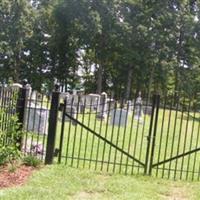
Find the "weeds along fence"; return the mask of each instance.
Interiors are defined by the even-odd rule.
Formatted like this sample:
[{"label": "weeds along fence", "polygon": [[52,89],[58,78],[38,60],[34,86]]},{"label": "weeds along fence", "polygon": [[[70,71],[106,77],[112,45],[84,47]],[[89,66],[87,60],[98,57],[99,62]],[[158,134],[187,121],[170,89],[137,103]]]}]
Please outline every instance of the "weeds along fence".
[{"label": "weeds along fence", "polygon": [[0,87],[0,144],[1,146],[5,145],[4,146],[10,142],[10,137],[12,137],[12,133],[13,129],[15,126],[16,119],[15,115],[16,111],[17,99],[18,90],[15,88],[6,88]]},{"label": "weeds along fence", "polygon": [[19,148],[24,155],[30,154],[36,156],[42,160],[44,160],[45,155],[47,131],[48,131],[48,120],[50,104],[50,101],[45,95],[33,92],[31,92],[28,88],[24,87],[23,88],[10,86],[8,87],[0,87],[0,126],[1,138],[0,142],[3,147],[9,142],[9,137],[14,137],[10,135],[12,131],[12,133],[19,131],[23,133],[16,139],[16,143],[19,143]]},{"label": "weeds along fence", "polygon": [[143,174],[171,179],[194,180],[200,180],[200,109],[198,96],[188,97],[178,93],[161,95],[146,93],[136,93],[129,102],[123,98],[113,99],[108,95],[104,93],[100,95],[71,95],[61,94],[57,87],[50,97],[35,92],[31,92],[25,87],[18,90],[15,105],[13,100],[9,100],[13,96],[3,88],[1,90],[1,107],[7,106],[6,114],[2,118],[1,130],[5,130],[9,125],[9,119],[14,113],[18,113],[18,120],[21,124],[23,135],[21,139],[21,149],[24,154],[29,154],[36,155],[47,164],[52,164],[53,162],[64,163],[72,167],[85,168],[112,173],[133,174]]}]

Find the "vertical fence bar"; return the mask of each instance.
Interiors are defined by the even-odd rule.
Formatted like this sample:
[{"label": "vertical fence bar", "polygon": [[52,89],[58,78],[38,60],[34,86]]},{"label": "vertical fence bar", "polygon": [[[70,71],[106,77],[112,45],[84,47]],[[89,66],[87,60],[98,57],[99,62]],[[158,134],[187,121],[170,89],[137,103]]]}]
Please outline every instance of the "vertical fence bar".
[{"label": "vertical fence bar", "polygon": [[58,110],[59,106],[59,102],[60,92],[57,90],[59,90],[59,86],[57,85],[55,86],[55,90],[52,94],[51,106],[50,111],[49,122],[48,131],[47,144],[46,151],[45,164],[52,164],[53,162],[54,151],[55,145],[56,134],[57,124]]},{"label": "vertical fence bar", "polygon": [[[83,139],[84,137],[83,138],[84,131],[82,125],[81,127],[80,134],[80,138],[78,150],[78,154],[77,167],[79,167],[79,163],[81,156],[81,152]],[[86,97],[84,98],[83,109],[81,113],[82,115],[82,119],[81,123],[83,124],[85,119],[86,105]],[[91,116],[91,113],[90,114]]]},{"label": "vertical fence bar", "polygon": [[[117,102],[115,102],[114,110],[113,117],[112,125],[111,136],[111,140],[109,140],[113,143],[114,130],[115,126],[114,124],[116,116],[117,104]],[[110,166],[111,160],[112,146],[110,145],[108,156],[107,171],[108,172],[109,172],[109,168]]]},{"label": "vertical fence bar", "polygon": [[[123,133],[122,145],[122,149],[125,149],[125,142],[126,136],[126,132],[128,125],[127,126],[128,119],[129,105],[130,107],[129,103],[127,103],[126,114],[125,118],[126,116],[125,121],[125,127]],[[119,172],[120,174],[121,172],[121,171],[123,160],[123,153],[121,153],[120,163]]]},{"label": "vertical fence bar", "polygon": [[[130,153],[131,149],[131,144],[133,132],[134,117],[135,113],[136,101],[136,94],[135,94],[133,106],[133,109],[131,119],[130,128],[128,140],[128,148],[127,146],[128,150],[128,153]],[[128,172],[128,169],[129,159],[127,156],[126,161],[126,165],[125,174],[129,173]]]},{"label": "vertical fence bar", "polygon": [[156,112],[154,126],[152,141],[152,147],[150,157],[149,171],[149,175],[151,175],[152,171],[153,160],[154,156],[155,146],[156,137],[157,129],[158,119],[159,111],[160,99],[160,95],[156,95]]},{"label": "vertical fence bar", "polygon": [[[164,160],[166,159],[168,155],[167,156],[168,152],[169,145],[170,133],[170,128],[172,125],[172,116],[173,106],[174,96],[171,96],[171,98],[169,108],[169,117],[167,125],[166,134],[165,148],[163,149],[164,151],[163,150],[164,154]],[[162,178],[164,177],[165,173],[165,164],[163,164],[162,173]],[[167,123],[167,120],[166,121]]]},{"label": "vertical fence bar", "polygon": [[[182,107],[181,115],[180,128],[178,138],[178,143],[176,153],[177,156],[179,153],[181,141],[181,138],[183,126],[184,114],[184,107],[186,99],[185,95],[184,97]],[[176,175],[178,168],[177,170],[178,166],[178,159],[176,159],[175,166],[174,175],[174,179],[176,179]]]},{"label": "vertical fence bar", "polygon": [[[106,140],[108,138],[108,134],[109,120],[111,108],[111,101],[109,101],[108,108],[108,112],[107,110],[108,116],[106,122],[105,135]],[[103,170],[103,166],[105,157],[106,149],[106,142],[104,142],[103,147],[102,159],[101,164],[101,170]]]},{"label": "vertical fence bar", "polygon": [[[174,123],[173,134],[172,141],[171,150],[170,157],[174,156],[173,155],[174,148],[175,144],[175,137],[176,133],[177,121],[178,117],[179,105],[179,101],[180,99],[178,95],[176,94],[178,93],[173,94],[175,95],[177,100],[176,101],[176,107],[175,118]],[[168,178],[170,178],[171,170],[172,161],[170,161],[168,171]]]},{"label": "vertical fence bar", "polygon": [[[184,139],[183,152],[184,154],[186,151],[187,146],[187,142],[188,136],[187,138],[188,132],[189,121],[190,113],[191,99],[189,99],[189,104],[187,114],[186,126],[185,131]],[[182,159],[181,164],[180,179],[182,179],[182,176],[184,168],[184,161],[185,157],[183,155]]]},{"label": "vertical fence bar", "polygon": [[[74,165],[74,161],[76,157],[75,155],[76,153],[76,149],[77,137],[78,139],[77,134],[78,124],[75,123],[74,125],[75,125],[74,135],[73,138],[74,136],[73,141],[72,151],[71,158],[71,167],[75,166]],[[79,110],[80,100],[78,96],[78,102],[74,102],[78,105],[76,105],[76,109],[75,113],[76,115],[75,119],[78,120],[79,114]],[[73,111],[72,112],[73,114]]]},{"label": "vertical fence bar", "polygon": [[[196,111],[196,102],[193,106],[193,113],[194,111],[193,116],[192,127],[190,140],[189,151],[193,150],[192,149],[193,142],[194,136],[194,129],[195,125],[196,113],[197,109]],[[188,160],[187,165],[186,180],[188,180],[189,170],[190,164],[191,156],[190,154]],[[192,174],[192,171],[191,172]]]},{"label": "vertical fence bar", "polygon": [[[133,154],[132,154],[135,158],[136,154],[136,153],[139,148],[137,147],[138,143],[138,135],[140,123],[141,118],[140,120],[141,115],[140,117],[139,115],[143,114],[142,113],[142,103],[138,102],[138,97],[140,97],[140,92],[139,92],[138,96],[139,95],[136,100],[136,106],[140,108],[139,109],[140,114],[138,112],[137,115],[138,115],[136,119],[137,120],[136,125],[135,141],[134,143]],[[135,161],[133,159],[132,165],[132,169],[131,174],[133,174],[134,169],[135,165]]]},{"label": "vertical fence bar", "polygon": [[[104,120],[106,120],[107,114],[105,114],[105,108],[108,108],[106,107],[107,101],[107,94],[103,92],[102,94],[101,92],[100,103],[100,112],[98,117],[100,120],[100,122],[99,135],[103,134],[100,132],[102,132],[102,128]],[[97,170],[98,164],[99,155],[101,148],[101,141],[98,137],[97,153],[96,155],[95,170]]]},{"label": "vertical fence bar", "polygon": [[[95,135],[93,135],[92,139],[92,143],[90,155],[89,162],[89,170],[91,168],[91,164],[93,159],[93,155],[95,144]],[[96,131],[97,121],[97,116],[99,113],[98,109],[97,107],[95,114],[95,118],[93,130]],[[97,105],[99,105],[100,101],[100,99],[97,100]]]},{"label": "vertical fence bar", "polygon": [[66,98],[65,98],[62,110],[62,118],[61,133],[60,137],[59,152],[58,159],[58,163],[61,163],[62,152],[63,144],[64,133],[65,123],[65,118],[66,108],[67,102]]},{"label": "vertical fence bar", "polygon": [[[165,96],[164,97],[164,104],[162,108],[163,108],[162,117],[161,127],[160,132],[160,137],[158,149],[158,153],[157,162],[159,162],[162,154],[162,150],[161,152],[163,145],[162,146],[163,142],[163,137],[164,133],[163,135],[164,129],[164,125],[166,114],[166,107],[168,95],[167,95]],[[156,172],[156,176],[158,176],[159,166],[157,166]]]},{"label": "vertical fence bar", "polygon": [[153,95],[152,108],[151,118],[150,122],[149,133],[147,137],[147,143],[146,158],[145,163],[144,174],[147,174],[148,172],[149,156],[150,149],[151,145],[151,138],[153,127],[154,115],[155,109],[156,99],[156,95]]},{"label": "vertical fence bar", "polygon": [[[85,168],[85,164],[88,150],[88,143],[89,133],[87,130],[86,134],[86,138],[84,150],[83,168]],[[91,121],[92,107],[92,99],[91,97],[89,109],[89,114],[87,126],[90,127]]]},{"label": "vertical fence bar", "polygon": [[[147,112],[146,114],[147,110],[147,106],[149,106],[149,99],[146,97],[149,96],[149,92],[151,91],[148,91],[147,94],[145,92],[144,96],[146,100],[145,99],[146,103],[144,105],[145,107],[144,112],[145,112],[144,116],[144,120],[141,132],[140,146],[139,149],[139,160],[142,160],[143,153],[144,137],[146,125],[147,117]],[[138,165],[138,168],[137,173],[140,173],[141,168],[142,167]]]},{"label": "vertical fence bar", "polygon": [[[23,124],[25,115],[26,99],[27,94],[26,83],[24,83],[23,88],[20,88],[19,93],[18,100],[17,98],[16,112],[18,116],[18,120],[19,126],[18,131],[21,131],[23,128]],[[23,137],[21,134],[21,137],[20,135],[18,139],[17,137],[17,141],[19,145],[19,150],[21,150],[22,146]]]},{"label": "vertical fence bar", "polygon": [[[195,152],[194,157],[193,168],[192,181],[194,180],[195,168],[196,170],[197,156],[198,152]],[[195,147],[197,150],[198,147],[200,135],[200,122],[198,122],[197,136],[196,141]]]},{"label": "vertical fence bar", "polygon": [[[123,105],[123,99],[121,99],[120,104],[119,119],[118,123],[120,123],[118,125],[116,139],[116,146],[120,145],[119,144],[119,140],[120,134],[121,125],[120,125],[122,117]],[[118,152],[116,148],[115,151],[114,156],[113,171],[114,173],[115,171],[116,166],[117,154]]]},{"label": "vertical fence bar", "polygon": [[[74,121],[71,119],[69,119],[69,123],[67,136],[66,151],[66,155],[65,164],[67,164],[69,156],[70,147],[71,147],[70,141],[71,137],[72,124],[74,124]],[[73,112],[74,97],[71,98],[73,99],[69,99],[68,97],[67,103],[67,107],[71,108],[70,109],[70,115],[73,116],[74,116],[73,114],[74,110]],[[68,103],[69,101],[69,105]]]}]

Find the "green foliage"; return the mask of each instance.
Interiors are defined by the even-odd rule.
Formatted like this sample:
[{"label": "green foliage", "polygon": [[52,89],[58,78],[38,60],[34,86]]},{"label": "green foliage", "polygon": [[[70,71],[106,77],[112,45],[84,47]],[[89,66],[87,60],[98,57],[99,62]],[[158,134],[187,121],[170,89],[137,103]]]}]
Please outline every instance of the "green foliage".
[{"label": "green foliage", "polygon": [[[0,131],[0,165],[2,165],[6,163],[10,163],[11,165],[15,162],[14,161],[20,158],[19,144],[18,142],[21,135],[22,134],[20,130],[19,132],[19,125],[17,121],[17,117],[16,116],[12,116],[6,123],[8,123],[8,127],[5,129]],[[5,113],[5,111],[1,110],[0,112],[1,118],[2,120]],[[1,121],[0,123],[5,123],[5,121]]]},{"label": "green foliage", "polygon": [[23,158],[23,164],[28,166],[39,167],[37,166],[41,165],[41,160],[35,156],[33,155],[29,155]]},{"label": "green foliage", "polygon": [[[11,76],[15,82],[27,78],[32,85],[34,89],[40,90],[43,84],[47,85],[48,90],[52,88],[52,84],[56,78],[64,87],[74,88],[82,82],[86,91],[97,92],[113,90],[118,94],[119,88],[123,88],[123,92],[128,99],[137,89],[143,90],[147,89],[159,91],[164,94],[168,89],[172,92],[177,91],[181,91],[191,95],[199,91],[200,80],[199,71],[200,19],[200,5],[199,1],[184,0],[166,1],[160,0],[156,1],[116,0],[89,1],[83,0],[51,0],[47,2],[46,0],[32,1],[21,0],[17,1],[2,0],[0,4],[0,53],[0,81],[7,81]],[[80,78],[80,68],[82,73]]]}]

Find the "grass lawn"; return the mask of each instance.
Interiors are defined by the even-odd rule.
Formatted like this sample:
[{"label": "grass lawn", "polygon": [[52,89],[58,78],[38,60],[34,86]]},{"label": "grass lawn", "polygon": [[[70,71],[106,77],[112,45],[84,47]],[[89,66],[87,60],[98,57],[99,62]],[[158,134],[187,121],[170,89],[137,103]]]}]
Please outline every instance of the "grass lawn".
[{"label": "grass lawn", "polygon": [[94,172],[66,167],[65,165],[53,165],[51,166],[46,166],[41,170],[34,172],[32,176],[24,186],[13,188],[0,190],[0,199],[3,200],[57,200],[78,199],[82,200],[97,199],[103,200],[101,199],[142,200],[156,200],[158,199],[171,200],[177,199],[182,200],[200,200],[200,183],[194,182],[176,182],[167,180],[150,178],[152,177],[136,176],[112,175],[107,173],[99,172]]}]

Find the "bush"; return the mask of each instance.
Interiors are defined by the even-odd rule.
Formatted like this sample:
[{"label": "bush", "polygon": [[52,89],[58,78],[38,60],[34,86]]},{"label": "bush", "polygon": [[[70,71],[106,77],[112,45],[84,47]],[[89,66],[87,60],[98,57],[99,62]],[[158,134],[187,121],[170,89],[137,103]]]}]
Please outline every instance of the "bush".
[{"label": "bush", "polygon": [[[17,117],[18,116],[14,115],[10,117],[8,122],[6,122],[8,126],[8,127],[4,128],[6,129],[0,130],[0,165],[5,165],[3,164],[9,163],[12,165],[15,160],[19,159],[21,154],[20,155],[19,145],[21,145],[17,142],[21,136],[22,133],[19,128],[19,124],[17,121]],[[1,108],[0,113],[1,119],[3,119],[3,117],[6,113]],[[5,123],[5,120],[4,118],[4,121],[0,121],[0,123]]]},{"label": "bush", "polygon": [[37,158],[38,157],[31,155],[29,155],[23,158],[23,164],[27,166],[30,166],[37,167],[41,164],[41,160]]}]

